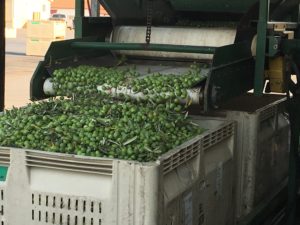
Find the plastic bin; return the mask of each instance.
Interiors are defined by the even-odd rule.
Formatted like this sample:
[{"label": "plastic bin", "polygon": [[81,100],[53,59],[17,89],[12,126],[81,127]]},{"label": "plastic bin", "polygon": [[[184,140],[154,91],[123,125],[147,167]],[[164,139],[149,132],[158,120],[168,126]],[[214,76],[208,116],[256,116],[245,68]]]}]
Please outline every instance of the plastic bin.
[{"label": "plastic bin", "polygon": [[55,39],[49,38],[50,39],[44,38],[27,38],[26,41],[26,55],[35,56],[45,56],[52,42],[64,40],[65,39],[58,39],[60,38]]},{"label": "plastic bin", "polygon": [[54,39],[58,38],[63,39],[66,37],[66,22],[64,21],[28,21],[27,24],[27,38],[37,38]]},{"label": "plastic bin", "polygon": [[283,182],[287,179],[288,173],[290,129],[289,122],[285,115],[285,96],[267,95],[260,97],[256,97],[252,94],[248,94],[234,99],[226,104],[225,110],[226,118],[237,121],[237,139],[235,159],[236,161],[236,175],[235,194],[236,208],[235,213],[237,220],[241,220],[245,216],[249,214],[255,207],[265,199]]},{"label": "plastic bin", "polygon": [[[204,203],[204,213],[205,219],[203,224],[210,225],[232,225],[234,212],[233,208],[234,206],[233,197],[234,161],[232,147],[235,143],[235,139],[232,139],[231,142],[226,143],[220,142],[214,146],[210,146],[210,142],[204,141],[203,148],[205,175]],[[221,139],[222,135],[214,133],[217,140]]]},{"label": "plastic bin", "polygon": [[[203,127],[209,130],[162,156],[156,162],[144,163],[112,159],[85,157],[44,152],[24,149],[1,148],[0,155],[0,162],[1,168],[8,168],[7,174],[3,174],[5,178],[0,183],[0,225],[44,225],[48,224],[61,225],[160,225],[194,225],[205,224],[211,216],[206,216],[207,208],[211,204],[204,202],[211,197],[205,195],[212,194],[207,184],[219,189],[218,195],[224,192],[232,193],[232,189],[222,186],[221,166],[220,161],[224,161],[224,165],[232,169],[232,161],[234,146],[235,123],[222,120],[210,120],[203,118],[197,121]],[[218,171],[218,176],[211,179],[209,175],[214,171]]]}]

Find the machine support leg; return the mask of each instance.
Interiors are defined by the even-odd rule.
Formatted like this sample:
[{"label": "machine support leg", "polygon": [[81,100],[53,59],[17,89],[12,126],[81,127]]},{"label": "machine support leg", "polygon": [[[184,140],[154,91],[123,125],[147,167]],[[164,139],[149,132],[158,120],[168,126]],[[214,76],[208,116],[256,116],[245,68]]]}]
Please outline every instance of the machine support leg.
[{"label": "machine support leg", "polygon": [[76,0],[75,3],[75,16],[74,20],[75,26],[75,38],[82,38],[83,34],[83,26],[84,8],[84,0]]},{"label": "machine support leg", "polygon": [[260,0],[259,15],[258,27],[257,34],[257,44],[256,57],[255,74],[255,78],[254,91],[255,95],[261,95],[263,91],[264,87],[264,77],[265,59],[266,47],[267,25],[268,20],[269,4],[269,0]]},{"label": "machine support leg", "polygon": [[3,111],[4,109],[5,90],[5,0],[0,0],[0,111]]},{"label": "machine support leg", "polygon": [[288,199],[288,205],[287,209],[288,221],[288,225],[295,225],[296,219],[297,200],[297,196],[299,185],[298,186],[299,176],[299,170],[300,166],[299,155],[299,146],[300,124],[300,96],[295,96],[289,100],[288,105],[291,127],[291,140],[289,172],[289,176]]},{"label": "machine support leg", "polygon": [[99,13],[100,7],[99,0],[91,0],[91,16],[94,17],[99,17]]}]

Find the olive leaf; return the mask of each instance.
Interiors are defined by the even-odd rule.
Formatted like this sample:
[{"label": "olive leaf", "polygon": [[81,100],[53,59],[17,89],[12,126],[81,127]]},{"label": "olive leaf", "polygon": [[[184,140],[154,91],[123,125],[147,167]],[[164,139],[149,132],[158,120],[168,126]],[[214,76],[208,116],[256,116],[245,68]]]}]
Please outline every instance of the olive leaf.
[{"label": "olive leaf", "polygon": [[136,136],[128,140],[124,143],[122,144],[125,146],[135,141],[138,137],[139,136]]}]

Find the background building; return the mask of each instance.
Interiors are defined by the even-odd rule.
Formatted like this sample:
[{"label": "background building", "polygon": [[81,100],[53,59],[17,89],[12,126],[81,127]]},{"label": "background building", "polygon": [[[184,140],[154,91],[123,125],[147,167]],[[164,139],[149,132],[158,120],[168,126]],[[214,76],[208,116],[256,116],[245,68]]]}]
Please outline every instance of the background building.
[{"label": "background building", "polygon": [[[51,5],[51,14],[55,13],[59,13],[67,15],[69,17],[74,17],[75,15],[75,0],[52,0]],[[89,16],[90,14],[87,0],[85,0],[85,16]],[[107,12],[105,11],[103,7],[100,7],[100,15],[103,16],[108,16]]]},{"label": "background building", "polygon": [[[75,14],[75,0],[6,0],[6,18],[5,16],[6,24],[6,37],[16,37],[16,30],[24,27],[27,21],[33,19],[33,15],[35,12],[40,20],[48,20],[53,13],[58,13],[65,14],[67,18],[67,23],[71,28]],[[85,15],[90,17],[89,3],[85,0]],[[105,11],[103,7],[100,7],[100,16],[108,16],[107,12]]]},{"label": "background building", "polygon": [[21,0],[6,0],[6,26],[7,28],[18,29],[24,27],[27,21],[32,19],[34,13],[38,13],[41,20],[47,20],[50,16],[50,7],[51,5],[49,0],[25,0],[27,1]]}]

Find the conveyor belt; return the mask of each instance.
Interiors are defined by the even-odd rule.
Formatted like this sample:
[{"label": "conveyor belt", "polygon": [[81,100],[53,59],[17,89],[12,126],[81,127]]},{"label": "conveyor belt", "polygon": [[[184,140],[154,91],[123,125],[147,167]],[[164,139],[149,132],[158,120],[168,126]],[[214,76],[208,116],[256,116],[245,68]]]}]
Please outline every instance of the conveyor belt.
[{"label": "conveyor belt", "polygon": [[[179,75],[187,73],[190,69],[190,67],[179,66],[157,65],[124,65],[117,68],[119,69],[124,70],[133,69],[139,74],[140,74],[142,78],[146,76],[150,76],[155,73],[159,73],[164,75],[168,75],[170,74],[175,75]],[[138,98],[143,99],[145,96],[141,93],[135,93],[131,90],[125,87],[111,88],[107,89],[105,85],[100,85],[100,83],[97,90],[102,91],[106,90],[106,92],[114,97],[118,97],[119,94],[126,94],[134,98]],[[191,88],[188,92],[188,100],[193,104],[198,104],[202,103],[203,97],[202,97],[204,89],[200,84],[200,86]],[[51,95],[55,95],[55,91],[53,87],[53,83],[51,81],[51,77],[45,81],[43,88],[45,94]],[[203,68],[199,74],[203,79],[203,84],[206,79],[209,73],[210,69]],[[181,102],[186,105],[186,99],[182,99]]]},{"label": "conveyor belt", "polygon": [[[151,44],[166,44],[171,45],[194,46],[203,46],[207,47],[209,46],[218,47],[226,45],[233,44],[235,40],[236,34],[236,28],[213,27],[215,28],[188,28],[178,27],[174,28],[168,27],[152,27],[151,36]],[[111,36],[111,43],[145,43],[145,39],[146,27],[140,26],[123,26],[115,28]],[[144,56],[160,58],[174,58],[211,60],[214,56],[211,54],[205,54],[183,53],[159,52],[147,51],[137,51],[127,50],[125,51],[115,51],[116,53],[133,56]]]}]

